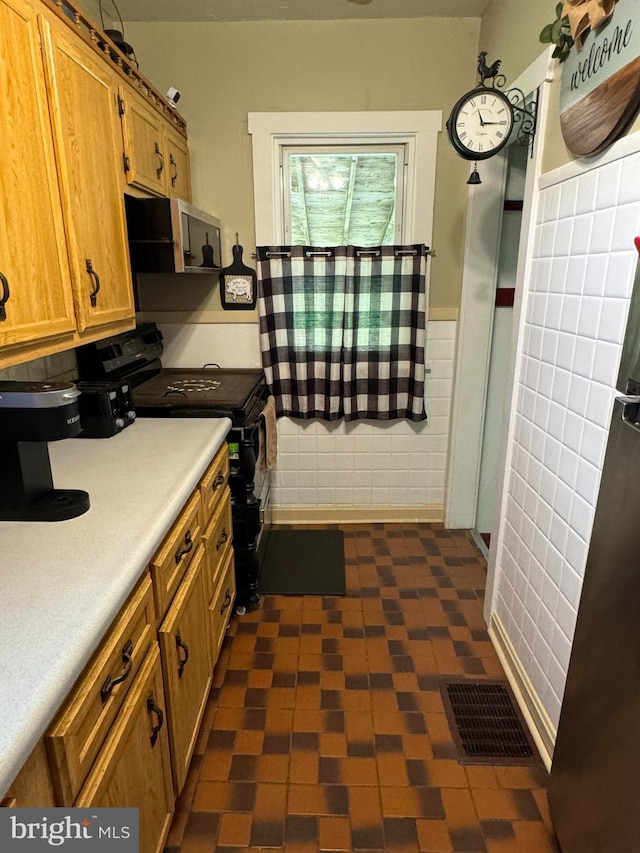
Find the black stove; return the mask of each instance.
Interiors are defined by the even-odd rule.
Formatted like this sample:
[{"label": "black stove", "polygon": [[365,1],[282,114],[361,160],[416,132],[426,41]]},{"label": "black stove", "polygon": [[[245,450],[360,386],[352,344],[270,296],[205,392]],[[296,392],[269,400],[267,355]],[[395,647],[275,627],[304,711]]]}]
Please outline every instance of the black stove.
[{"label": "black stove", "polygon": [[164,368],[160,359],[163,349],[162,334],[152,322],[139,326],[134,330],[77,349],[79,379],[127,379],[130,383],[137,416],[160,417],[170,416],[193,417],[229,417],[236,428],[254,425],[268,395],[262,369],[205,367],[181,368]]},{"label": "black stove", "polygon": [[[266,499],[257,497],[256,493],[268,495],[268,475],[256,471],[260,414],[269,395],[262,369],[222,368],[209,366],[189,368],[166,368],[162,366],[163,336],[154,323],[145,323],[130,331],[76,349],[80,380],[126,380],[130,383],[133,406],[138,417],[231,418],[232,427],[227,436],[230,462],[229,482],[231,493],[238,608],[254,607],[260,599],[257,591],[260,562],[266,543],[262,502]],[[267,481],[256,484],[256,478]]]}]

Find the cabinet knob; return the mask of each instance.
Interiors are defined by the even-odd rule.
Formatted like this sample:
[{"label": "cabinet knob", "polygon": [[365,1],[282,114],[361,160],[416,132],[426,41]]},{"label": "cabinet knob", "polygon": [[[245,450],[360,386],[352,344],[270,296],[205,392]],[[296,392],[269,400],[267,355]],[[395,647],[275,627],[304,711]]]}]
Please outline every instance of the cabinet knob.
[{"label": "cabinet knob", "polygon": [[7,278],[0,272],[0,282],[2,285],[2,297],[0,300],[0,321],[6,320],[6,310],[5,306],[10,297],[10,293],[9,284]]},{"label": "cabinet knob", "polygon": [[224,484],[225,478],[223,472],[219,472],[215,479],[213,480],[211,488],[214,493],[220,486]]},{"label": "cabinet knob", "polygon": [[174,188],[178,177],[178,166],[171,152],[169,157],[170,165],[174,168],[174,172],[171,177],[171,184]]}]

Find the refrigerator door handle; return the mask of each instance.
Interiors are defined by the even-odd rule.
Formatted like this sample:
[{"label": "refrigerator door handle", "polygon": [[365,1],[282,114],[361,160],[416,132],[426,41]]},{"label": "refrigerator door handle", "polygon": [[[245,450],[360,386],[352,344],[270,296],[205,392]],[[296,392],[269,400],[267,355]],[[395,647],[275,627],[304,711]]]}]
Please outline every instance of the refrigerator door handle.
[{"label": "refrigerator door handle", "polygon": [[640,396],[636,395],[616,395],[615,402],[621,403],[621,420],[635,429],[640,429]]}]

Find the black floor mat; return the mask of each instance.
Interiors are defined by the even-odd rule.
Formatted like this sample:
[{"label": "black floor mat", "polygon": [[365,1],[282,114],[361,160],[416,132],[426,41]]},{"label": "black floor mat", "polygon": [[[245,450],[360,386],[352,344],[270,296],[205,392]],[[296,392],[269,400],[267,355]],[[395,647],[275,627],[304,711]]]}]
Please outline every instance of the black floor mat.
[{"label": "black floor mat", "polygon": [[344,553],[344,536],[341,530],[296,530],[271,530],[260,574],[259,591],[263,593],[293,595],[344,595],[346,591]]},{"label": "black floor mat", "polygon": [[446,714],[458,754],[458,761],[463,764],[539,764],[541,760],[506,682],[445,679],[441,681],[441,691]]}]

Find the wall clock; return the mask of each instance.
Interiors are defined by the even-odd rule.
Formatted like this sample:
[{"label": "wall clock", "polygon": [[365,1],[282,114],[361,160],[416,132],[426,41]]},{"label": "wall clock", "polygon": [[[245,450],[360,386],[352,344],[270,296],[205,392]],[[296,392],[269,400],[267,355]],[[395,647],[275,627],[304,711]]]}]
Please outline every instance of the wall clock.
[{"label": "wall clock", "polygon": [[496,89],[481,85],[466,93],[456,102],[446,123],[449,140],[456,153],[464,159],[475,161],[487,159],[498,153],[508,143],[514,124],[514,108],[506,94]]}]

